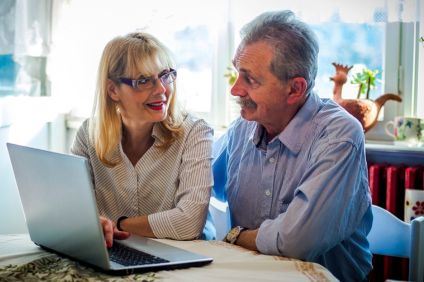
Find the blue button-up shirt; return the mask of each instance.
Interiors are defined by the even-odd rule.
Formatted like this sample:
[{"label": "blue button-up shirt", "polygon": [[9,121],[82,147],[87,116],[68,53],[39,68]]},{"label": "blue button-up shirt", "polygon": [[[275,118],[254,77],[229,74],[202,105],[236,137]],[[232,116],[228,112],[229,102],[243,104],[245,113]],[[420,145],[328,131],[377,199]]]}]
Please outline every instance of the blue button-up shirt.
[{"label": "blue button-up shirt", "polygon": [[361,125],[351,116],[331,100],[322,100],[315,94],[311,94],[303,106],[283,131],[267,144],[265,140],[265,129],[257,123],[240,119],[236,120],[224,136],[217,141],[214,148],[215,161],[214,166],[215,181],[214,196],[223,200],[228,200],[231,214],[232,226],[241,226],[251,229],[259,229],[256,241],[257,247],[261,253],[286,256],[319,263],[326,267],[341,281],[362,281],[372,268],[372,257],[366,237],[372,225],[371,198],[369,193],[363,131]]}]

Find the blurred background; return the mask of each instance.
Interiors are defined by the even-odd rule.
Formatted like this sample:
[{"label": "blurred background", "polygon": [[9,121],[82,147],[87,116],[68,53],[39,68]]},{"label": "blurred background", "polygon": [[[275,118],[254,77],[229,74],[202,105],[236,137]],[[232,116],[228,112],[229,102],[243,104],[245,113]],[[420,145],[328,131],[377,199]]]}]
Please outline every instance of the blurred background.
[{"label": "blurred background", "polygon": [[[383,130],[384,122],[400,115],[424,117],[424,44],[418,39],[423,36],[424,8],[422,0],[365,0],[349,1],[323,0],[319,1],[307,0],[294,1],[290,0],[225,0],[203,1],[182,0],[178,1],[100,0],[0,0],[0,223],[0,233],[18,233],[26,231],[12,170],[6,149],[5,142],[13,142],[66,153],[81,122],[90,115],[94,94],[97,68],[103,47],[111,38],[136,30],[142,30],[153,34],[166,44],[173,53],[178,72],[178,96],[183,107],[208,121],[215,129],[217,136],[240,114],[229,93],[230,86],[227,75],[231,70],[231,61],[236,47],[239,42],[239,31],[242,26],[261,12],[271,10],[291,9],[303,20],[310,24],[316,33],[320,43],[319,66],[315,90],[322,98],[331,98],[333,85],[329,78],[335,71],[332,62],[355,66],[350,72],[351,77],[365,68],[376,71],[376,83],[370,94],[372,99],[388,92],[396,93],[402,96],[403,103],[387,103],[379,118],[379,124],[367,134],[367,141],[382,142],[390,140]],[[356,98],[359,86],[347,81],[343,96]]]}]

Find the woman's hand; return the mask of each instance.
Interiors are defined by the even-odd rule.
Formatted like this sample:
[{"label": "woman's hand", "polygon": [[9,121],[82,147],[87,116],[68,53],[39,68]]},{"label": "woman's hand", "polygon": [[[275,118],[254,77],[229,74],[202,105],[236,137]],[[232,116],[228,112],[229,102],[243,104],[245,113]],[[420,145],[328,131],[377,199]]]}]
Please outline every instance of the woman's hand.
[{"label": "woman's hand", "polygon": [[105,239],[105,243],[108,248],[112,247],[113,243],[113,239],[124,240],[122,239],[127,239],[130,235],[130,233],[128,232],[123,231],[119,231],[115,225],[115,223],[106,217],[100,216],[100,222],[102,226],[103,232]]}]

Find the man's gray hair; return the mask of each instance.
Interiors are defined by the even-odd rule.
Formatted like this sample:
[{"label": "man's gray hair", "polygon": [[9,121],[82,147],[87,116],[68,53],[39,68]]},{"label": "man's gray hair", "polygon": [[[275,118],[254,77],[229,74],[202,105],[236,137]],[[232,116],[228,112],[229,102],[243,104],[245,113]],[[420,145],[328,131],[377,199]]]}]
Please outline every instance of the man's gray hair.
[{"label": "man's gray hair", "polygon": [[315,34],[305,23],[297,19],[292,11],[284,10],[285,11],[265,12],[258,16],[242,28],[240,33],[242,42],[240,48],[259,41],[264,41],[269,44],[274,50],[274,57],[271,63],[270,70],[277,77],[284,82],[294,77],[302,77],[306,79],[307,83],[306,95],[308,95],[314,87],[317,70],[317,59],[319,48]]}]

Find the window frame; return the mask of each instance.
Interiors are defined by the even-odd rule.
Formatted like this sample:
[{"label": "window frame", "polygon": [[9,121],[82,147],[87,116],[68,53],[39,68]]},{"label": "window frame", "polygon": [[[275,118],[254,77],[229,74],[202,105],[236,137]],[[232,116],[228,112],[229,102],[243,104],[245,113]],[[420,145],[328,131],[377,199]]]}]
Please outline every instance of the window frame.
[{"label": "window frame", "polygon": [[[420,111],[419,108],[420,104],[418,87],[419,83],[423,83],[423,66],[419,66],[418,62],[419,54],[419,43],[417,39],[419,34],[419,22],[411,22],[407,23],[399,22],[386,23],[386,40],[385,44],[383,73],[384,77],[384,93],[391,93],[400,95],[402,98],[402,103],[388,101],[384,106],[382,110],[384,116],[373,129],[366,133],[366,140],[374,142],[382,142],[393,141],[391,137],[386,134],[385,129],[385,124],[397,116],[419,116]],[[421,70],[421,76],[419,75]]]}]

